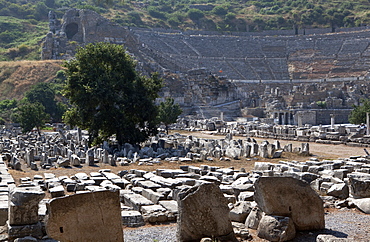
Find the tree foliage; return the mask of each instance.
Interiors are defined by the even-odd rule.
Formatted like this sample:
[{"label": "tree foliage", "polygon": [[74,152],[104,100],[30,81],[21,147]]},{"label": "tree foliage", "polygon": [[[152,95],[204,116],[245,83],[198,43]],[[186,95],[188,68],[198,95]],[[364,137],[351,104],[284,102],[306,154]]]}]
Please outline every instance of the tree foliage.
[{"label": "tree foliage", "polygon": [[150,78],[139,75],[135,69],[135,63],[126,51],[123,46],[106,43],[97,43],[95,44],[89,44],[84,48],[80,48],[76,54],[75,58],[65,63],[67,79],[65,90],[65,95],[70,101],[72,108],[67,111],[65,115],[65,121],[74,126],[78,126],[89,131],[90,143],[98,143],[115,134],[117,140],[120,144],[125,143],[137,143],[145,141],[146,138],[156,133],[157,121],[156,122],[157,110],[154,101],[162,85],[158,75],[154,75]]},{"label": "tree foliage", "polygon": [[28,132],[32,131],[32,129],[36,127],[38,131],[39,135],[40,133],[40,128],[45,125],[45,122],[49,121],[50,117],[45,111],[45,110],[44,106],[40,103],[36,102],[32,103],[25,101],[18,107],[17,118],[18,120],[21,125],[23,133],[24,132]]},{"label": "tree foliage", "polygon": [[26,93],[25,96],[30,103],[39,103],[43,105],[47,114],[49,114],[52,119],[52,121],[57,122],[61,122],[63,113],[64,113],[65,109],[64,105],[63,105],[55,100],[56,96],[55,91],[52,84],[50,83],[38,83],[31,88],[31,90]]},{"label": "tree foliage", "polygon": [[362,99],[360,105],[356,106],[355,105],[353,110],[352,110],[350,115],[349,118],[350,123],[355,124],[367,123],[366,122],[366,113],[369,112],[370,112],[370,99]]},{"label": "tree foliage", "polygon": [[182,112],[182,111],[179,105],[174,103],[174,99],[170,98],[166,98],[166,100],[165,101],[160,103],[159,108],[158,116],[158,120],[166,126],[166,130],[168,134],[168,125],[176,122],[176,121],[178,117]]}]

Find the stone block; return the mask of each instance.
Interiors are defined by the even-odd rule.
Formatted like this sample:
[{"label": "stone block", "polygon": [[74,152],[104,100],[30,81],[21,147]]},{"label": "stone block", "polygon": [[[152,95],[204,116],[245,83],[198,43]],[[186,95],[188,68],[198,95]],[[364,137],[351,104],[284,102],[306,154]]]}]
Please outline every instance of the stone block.
[{"label": "stone block", "polygon": [[154,205],[154,203],[141,195],[137,194],[125,194],[123,195],[124,199],[124,203],[129,206],[139,211],[142,205],[143,206],[150,205]]},{"label": "stone block", "polygon": [[38,222],[34,224],[22,225],[9,225],[8,223],[8,229],[9,241],[12,241],[16,239],[17,238],[22,238],[27,236],[31,236],[37,238],[37,239],[41,239],[43,237],[42,226],[40,222]]},{"label": "stone block", "polygon": [[261,220],[257,229],[258,237],[265,239],[269,241],[286,241],[290,240],[294,238],[296,234],[296,232],[293,221],[288,217],[278,216],[264,215]]},{"label": "stone block", "polygon": [[124,225],[130,227],[137,227],[145,225],[144,219],[141,213],[137,211],[121,211],[122,223]]},{"label": "stone block", "polygon": [[54,187],[50,189],[49,190],[50,193],[52,198],[61,197],[65,195],[64,187],[60,185],[55,187]]},{"label": "stone block", "polygon": [[38,221],[38,205],[40,201],[45,197],[45,193],[39,189],[31,188],[20,188],[18,187],[10,192],[9,211],[9,225],[19,225],[36,224]]},{"label": "stone block", "polygon": [[170,200],[166,200],[162,201],[157,202],[168,211],[174,214],[177,214],[178,212],[178,205],[176,201]]},{"label": "stone block", "polygon": [[65,197],[52,199],[47,205],[49,213],[46,225],[46,229],[48,236],[54,239],[62,241],[123,241],[122,220],[118,191],[100,191],[98,192],[89,192],[77,194]]},{"label": "stone block", "polygon": [[297,230],[305,230],[324,229],[325,227],[323,202],[316,192],[311,188],[309,184],[300,180],[288,177],[260,177],[255,183],[255,192],[254,196],[255,200],[262,211],[269,215],[286,216],[288,215],[293,221]]},{"label": "stone block", "polygon": [[180,241],[193,241],[202,239],[204,237],[210,237],[220,241],[236,241],[232,226],[228,216],[229,212],[226,199],[224,197],[218,186],[212,183],[207,183],[189,189],[178,195],[179,197],[178,203],[179,209],[178,223],[177,240]]}]

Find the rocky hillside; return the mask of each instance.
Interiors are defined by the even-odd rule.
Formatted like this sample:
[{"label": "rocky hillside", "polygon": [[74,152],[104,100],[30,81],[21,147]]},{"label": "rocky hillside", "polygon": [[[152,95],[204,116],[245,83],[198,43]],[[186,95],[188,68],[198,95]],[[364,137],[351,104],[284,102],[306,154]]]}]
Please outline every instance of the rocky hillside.
[{"label": "rocky hillside", "polygon": [[56,75],[58,71],[62,69],[61,65],[62,61],[11,61],[9,62],[0,62],[0,94],[1,100],[8,99],[21,99],[26,91],[33,85],[39,82],[52,82]]}]

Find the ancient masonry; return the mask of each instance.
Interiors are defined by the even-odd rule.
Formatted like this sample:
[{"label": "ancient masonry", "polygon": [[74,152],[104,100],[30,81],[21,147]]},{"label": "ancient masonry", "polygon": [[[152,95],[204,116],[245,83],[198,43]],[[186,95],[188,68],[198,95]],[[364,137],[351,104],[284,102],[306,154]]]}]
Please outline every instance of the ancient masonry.
[{"label": "ancient masonry", "polygon": [[[249,229],[257,229],[259,237],[272,241],[285,241],[296,237],[296,231],[325,229],[324,207],[355,207],[369,215],[370,193],[370,156],[353,156],[346,159],[328,160],[320,160],[308,157],[305,162],[282,161],[278,163],[256,162],[253,171],[247,173],[244,169],[224,168],[208,165],[192,166],[186,162],[234,158],[279,157],[284,152],[291,152],[295,149],[303,155],[310,155],[309,143],[293,148],[291,144],[281,147],[279,141],[258,143],[251,138],[234,139],[230,133],[222,140],[205,139],[177,134],[154,137],[140,149],[129,144],[119,147],[111,147],[106,144],[99,148],[86,149],[86,133],[74,130],[63,132],[55,132],[39,136],[33,134],[25,135],[17,135],[16,130],[11,131],[3,130],[0,142],[0,174],[1,180],[0,225],[7,225],[9,242],[26,236],[29,242],[48,237],[62,241],[114,241],[123,241],[122,224],[131,227],[142,226],[145,222],[156,223],[178,221],[177,241],[198,241],[203,237],[213,237],[220,241],[235,241],[235,236],[246,239],[250,238]],[[135,163],[145,166],[160,163],[164,160],[181,162],[180,169],[158,169],[152,172],[135,169],[127,169],[130,164]],[[6,164],[9,168],[41,170],[44,174],[20,178],[18,187],[7,171]],[[56,176],[51,168],[65,169],[75,171],[74,175]],[[98,166],[103,167],[103,163],[105,167],[98,172],[83,173],[79,168],[83,167]],[[112,172],[109,167],[121,165],[123,169],[116,173]],[[66,192],[73,195],[65,196]]]},{"label": "ancient masonry", "polygon": [[61,24],[54,13],[49,13],[50,31],[45,38],[42,51],[42,59],[68,59],[73,57],[76,47],[95,42],[102,41],[125,45],[127,49],[139,62],[138,68],[146,74],[157,71],[165,78],[166,86],[161,93],[161,97],[173,97],[177,103],[181,104],[185,114],[197,115],[203,118],[220,117],[222,112],[225,120],[240,116],[270,118],[280,124],[298,124],[299,119],[305,124],[329,124],[331,116],[335,115],[337,123],[348,123],[348,115],[354,104],[359,104],[360,99],[368,97],[368,75],[370,59],[370,30],[366,28],[339,29],[337,34],[325,29],[306,30],[304,35],[294,35],[293,31],[272,31],[260,33],[245,32],[241,33],[226,33],[194,31],[185,32],[173,30],[128,28],[113,23],[90,10],[70,9],[63,17]]}]

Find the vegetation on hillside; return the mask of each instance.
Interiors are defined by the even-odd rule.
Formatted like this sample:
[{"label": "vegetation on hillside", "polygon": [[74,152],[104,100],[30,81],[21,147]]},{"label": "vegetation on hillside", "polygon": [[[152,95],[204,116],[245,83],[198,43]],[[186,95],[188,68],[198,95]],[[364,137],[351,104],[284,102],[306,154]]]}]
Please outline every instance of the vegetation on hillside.
[{"label": "vegetation on hillside", "polygon": [[370,4],[368,0],[307,0],[260,0],[256,1],[242,0],[233,0],[229,1],[223,0],[181,0],[177,1],[169,0],[133,0],[129,1],[115,0],[80,0],[76,1],[68,0],[0,0],[0,60],[9,60],[26,59],[35,60],[39,58],[40,48],[40,41],[48,31],[48,12],[53,9],[60,19],[65,11],[70,8],[91,9],[105,16],[122,25],[142,27],[157,27],[187,30],[194,29],[217,31],[255,31],[280,29],[327,27],[350,27],[370,25]]}]

